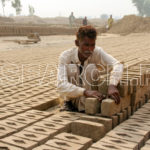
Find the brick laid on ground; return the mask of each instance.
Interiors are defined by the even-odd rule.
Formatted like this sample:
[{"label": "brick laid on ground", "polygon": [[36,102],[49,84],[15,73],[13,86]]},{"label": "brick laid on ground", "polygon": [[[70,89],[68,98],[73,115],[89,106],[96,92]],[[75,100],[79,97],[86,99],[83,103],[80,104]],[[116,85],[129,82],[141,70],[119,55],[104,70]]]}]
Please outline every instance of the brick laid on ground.
[{"label": "brick laid on ground", "polygon": [[76,120],[78,121],[74,121],[71,125],[71,131],[74,135],[75,134],[86,137],[93,139],[94,142],[98,141],[98,140],[104,136],[106,132],[105,129],[104,125],[102,124],[89,121],[81,120]]},{"label": "brick laid on ground", "polygon": [[0,150],[24,150],[22,148],[16,147],[9,144],[4,143],[0,142]]},{"label": "brick laid on ground", "polygon": [[106,132],[110,131],[112,128],[112,119],[103,117],[91,116],[90,116],[85,115],[81,117],[80,120],[87,120],[88,121],[100,123],[104,125]]},{"label": "brick laid on ground", "polygon": [[61,149],[50,146],[46,145],[43,145],[39,146],[35,148],[31,149],[34,150],[59,150]]},{"label": "brick laid on ground", "polygon": [[100,140],[98,141],[105,143],[109,143],[113,145],[116,145],[121,147],[128,148],[134,150],[138,150],[138,144],[133,142],[126,141],[121,139],[118,139],[107,136],[106,136]]},{"label": "brick laid on ground", "polygon": [[98,142],[100,141],[97,142],[92,145],[91,149],[87,149],[90,150],[92,150],[92,148],[95,148],[99,150],[111,150],[109,149],[114,150],[132,150],[132,149],[119,146],[114,144],[114,145],[111,143]]},{"label": "brick laid on ground", "polygon": [[42,121],[35,123],[34,125],[39,127],[52,129],[57,131],[57,133],[66,132],[67,132],[67,127],[63,125],[57,124],[53,122],[49,122],[45,121],[42,120]]},{"label": "brick laid on ground", "polygon": [[140,135],[144,137],[144,141],[147,141],[149,138],[149,131],[147,131],[135,128],[135,127],[124,126],[120,125],[121,126],[118,126],[112,130],[115,131],[120,131],[125,133],[129,133],[133,135]]},{"label": "brick laid on ground", "polygon": [[64,150],[84,150],[84,146],[80,144],[71,143],[71,142],[64,141],[57,139],[53,139],[48,141],[44,144],[47,145],[57,148]]},{"label": "brick laid on ground", "polygon": [[15,134],[12,135],[14,136],[29,140],[37,142],[38,144],[42,144],[47,141],[49,137],[47,135],[41,134],[30,132],[23,130]]},{"label": "brick laid on ground", "polygon": [[138,144],[139,146],[139,148],[143,146],[144,144],[144,136],[134,134],[128,133],[126,131],[126,133],[120,130],[119,132],[119,130],[115,131],[117,130],[113,130],[111,131],[106,135],[112,137],[115,139],[120,139],[125,140],[130,142],[134,142]]},{"label": "brick laid on ground", "polygon": [[0,140],[1,141],[8,144],[18,147],[25,149],[26,149],[30,150],[38,145],[38,143],[30,140],[26,140],[18,137],[13,136],[9,136],[9,137],[4,138]]},{"label": "brick laid on ground", "polygon": [[80,136],[69,133],[62,133],[60,134],[55,136],[54,138],[66,141],[74,143],[83,145],[83,149],[85,150],[91,146],[92,144],[92,139]]},{"label": "brick laid on ground", "polygon": [[52,129],[40,127],[32,125],[33,126],[30,126],[24,129],[24,130],[32,133],[36,133],[46,135],[50,138],[51,138],[57,134],[57,131]]}]

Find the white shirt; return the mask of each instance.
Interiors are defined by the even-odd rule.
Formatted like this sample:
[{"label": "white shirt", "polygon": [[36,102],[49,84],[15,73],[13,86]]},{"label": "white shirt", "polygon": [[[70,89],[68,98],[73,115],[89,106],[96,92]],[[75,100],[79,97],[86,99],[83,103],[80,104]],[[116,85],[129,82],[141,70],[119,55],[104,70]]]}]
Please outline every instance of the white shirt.
[{"label": "white shirt", "polygon": [[[78,57],[78,47],[75,47],[65,51],[60,55],[59,60],[58,70],[57,83],[57,87],[58,91],[62,97],[63,96],[73,98],[81,96],[83,96],[83,94],[85,90],[85,88],[80,87],[68,82],[67,70],[66,65],[69,64],[81,64],[81,63]],[[102,48],[96,46],[91,56],[84,62],[84,66],[87,66],[87,64],[103,65],[104,67],[108,66],[110,69],[110,65],[112,69],[110,76],[109,84],[117,85],[119,82],[122,76],[123,69],[123,65],[119,62],[113,57],[105,52]]]}]

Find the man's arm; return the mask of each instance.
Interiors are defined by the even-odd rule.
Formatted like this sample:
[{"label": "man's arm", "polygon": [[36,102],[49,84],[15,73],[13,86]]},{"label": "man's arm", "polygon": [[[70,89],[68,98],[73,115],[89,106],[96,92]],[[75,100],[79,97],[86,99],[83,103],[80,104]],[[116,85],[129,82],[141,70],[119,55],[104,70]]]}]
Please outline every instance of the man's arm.
[{"label": "man's arm", "polygon": [[107,70],[109,70],[109,68],[112,68],[112,70],[110,74],[110,77],[108,91],[108,96],[113,99],[114,99],[117,104],[120,103],[120,97],[119,92],[117,88],[117,86],[122,76],[123,70],[123,64],[122,64],[113,57],[101,49],[100,56],[101,56],[101,60],[102,64],[106,66]]}]

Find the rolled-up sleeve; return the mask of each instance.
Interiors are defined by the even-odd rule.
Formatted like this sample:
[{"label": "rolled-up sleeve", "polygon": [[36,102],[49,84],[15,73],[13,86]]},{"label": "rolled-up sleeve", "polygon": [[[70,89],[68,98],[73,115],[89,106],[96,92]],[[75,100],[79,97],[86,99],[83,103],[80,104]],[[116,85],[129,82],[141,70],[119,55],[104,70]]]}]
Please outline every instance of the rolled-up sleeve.
[{"label": "rolled-up sleeve", "polygon": [[100,51],[101,63],[106,66],[107,70],[107,74],[111,68],[112,70],[110,73],[109,84],[113,85],[117,85],[122,77],[123,69],[123,64],[122,64],[117,60],[113,57],[107,53],[102,49]]},{"label": "rolled-up sleeve", "polygon": [[67,66],[68,57],[65,56],[65,53],[64,53],[60,56],[59,61],[58,69],[57,80],[57,87],[58,91],[61,96],[65,96],[69,98],[74,98],[78,97],[83,96],[84,91],[85,89],[81,87],[77,86],[73,84],[68,81]]}]

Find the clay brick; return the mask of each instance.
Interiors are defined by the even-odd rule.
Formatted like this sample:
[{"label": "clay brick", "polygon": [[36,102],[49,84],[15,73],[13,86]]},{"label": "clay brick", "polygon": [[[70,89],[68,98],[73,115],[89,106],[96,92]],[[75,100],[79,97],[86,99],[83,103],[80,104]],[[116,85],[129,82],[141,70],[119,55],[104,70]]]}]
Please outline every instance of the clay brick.
[{"label": "clay brick", "polygon": [[45,121],[52,123],[51,122],[62,125],[66,127],[67,127],[67,132],[70,132],[71,130],[71,122],[73,122],[69,120],[65,120],[59,117],[49,117],[42,120]]},{"label": "clay brick", "polygon": [[144,137],[140,135],[137,135],[133,134],[135,135],[125,132],[127,133],[125,133],[121,131],[111,130],[113,131],[111,131],[106,135],[111,137],[112,137],[112,138],[125,140],[130,142],[134,142],[138,144],[139,146],[140,149],[144,144]]},{"label": "clay brick", "polygon": [[121,147],[128,148],[134,150],[138,150],[138,144],[133,142],[126,141],[121,139],[115,139],[111,137],[107,136],[106,136],[100,140],[100,142],[107,143],[111,143],[109,144],[116,145]]},{"label": "clay brick", "polygon": [[37,146],[37,143],[29,140],[27,140],[13,136],[9,136],[9,137],[4,138],[0,140],[1,141],[5,143],[10,144],[14,146],[19,147],[25,149],[31,150],[33,148]]},{"label": "clay brick", "polygon": [[112,119],[112,128],[116,127],[119,123],[118,118],[118,117],[119,116],[115,115],[111,117]]},{"label": "clay brick", "polygon": [[15,107],[13,107],[10,105],[8,106],[6,106],[5,109],[9,111],[17,114],[20,113],[24,112],[26,110],[19,109]]},{"label": "clay brick", "polygon": [[15,114],[12,112],[10,112],[0,109],[0,120],[7,118],[13,115]]},{"label": "clay brick", "polygon": [[95,114],[100,112],[100,102],[95,98],[86,98],[85,101],[85,110],[86,114],[94,115]]},{"label": "clay brick", "polygon": [[138,129],[134,127],[130,127],[121,125],[119,126],[116,127],[116,129],[115,127],[113,131],[118,131],[126,133],[129,133],[133,135],[140,135],[144,137],[144,141],[147,141],[149,138],[149,131],[146,131]]},{"label": "clay brick", "polygon": [[2,138],[11,134],[12,134],[18,130],[16,130],[14,129],[6,126],[4,125],[0,125],[0,138]]},{"label": "clay brick", "polygon": [[[133,150],[129,148],[126,148],[119,146],[116,144],[111,144],[113,143],[109,144],[111,143],[106,143],[98,141],[99,142],[94,143],[92,146],[92,148],[97,148],[94,150],[98,149],[99,150]],[[88,150],[90,150],[89,148]],[[92,149],[91,148],[91,150],[92,150]]]},{"label": "clay brick", "polygon": [[68,133],[62,133],[54,137],[57,139],[66,141],[74,143],[83,145],[83,149],[85,150],[90,147],[92,143],[92,139],[80,136]]},{"label": "clay brick", "polygon": [[64,150],[84,150],[83,147],[83,145],[73,143],[65,141],[63,141],[58,139],[55,139],[47,141],[46,145],[47,145],[57,148]]},{"label": "clay brick", "polygon": [[31,114],[24,112],[26,113],[19,114],[19,116],[25,118],[23,117],[32,119],[36,120],[40,120],[44,118],[44,116],[40,116],[35,114]]},{"label": "clay brick", "polygon": [[135,92],[131,94],[131,106],[133,106],[139,102],[141,97],[140,95],[140,91],[138,90],[135,94]]},{"label": "clay brick", "polygon": [[71,130],[73,134],[75,134],[86,137],[93,139],[94,142],[98,140],[104,136],[106,131],[105,132],[105,128],[104,125],[103,125],[99,123],[95,123],[90,121],[80,120],[76,120],[78,121],[74,121],[71,125]]},{"label": "clay brick", "polygon": [[36,122],[36,120],[29,118],[27,118],[17,115],[16,116],[10,117],[8,119],[13,121],[16,122],[27,124],[29,125],[35,122]]},{"label": "clay brick", "polygon": [[32,133],[32,132],[35,133],[46,135],[50,138],[51,138],[57,134],[57,131],[52,129],[40,127],[32,125],[33,126],[30,126],[24,129],[24,130]]},{"label": "clay brick", "polygon": [[13,134],[13,136],[20,137],[20,138],[29,140],[37,142],[38,144],[42,144],[46,142],[48,140],[48,136],[47,135],[35,133],[22,130],[22,131],[19,132],[15,134]]},{"label": "clay brick", "polygon": [[143,114],[139,115],[137,114],[130,117],[130,118],[138,121],[142,121],[146,122],[150,121],[150,119],[148,115],[141,115]]},{"label": "clay brick", "polygon": [[82,120],[87,120],[88,121],[100,123],[104,125],[105,129],[106,132],[110,131],[112,128],[112,119],[108,118],[101,117],[89,116],[83,116],[79,119]]},{"label": "clay brick", "polygon": [[127,107],[128,119],[131,115],[131,106],[129,106]]},{"label": "clay brick", "polygon": [[121,98],[121,109],[123,110],[127,108],[127,107],[131,105],[131,99],[129,94],[128,96]]},{"label": "clay brick", "polygon": [[128,95],[129,91],[128,93],[129,88],[126,82],[123,83],[123,81],[120,82],[122,83],[118,85],[118,89],[121,97],[126,97],[124,96]]},{"label": "clay brick", "polygon": [[21,148],[17,147],[4,143],[0,142],[0,150],[24,150]]},{"label": "clay brick", "polygon": [[135,128],[146,131],[149,131],[150,130],[150,126],[142,124],[143,123],[138,123],[134,121],[128,120],[126,121],[125,121],[119,126],[124,126],[128,127]]},{"label": "clay brick", "polygon": [[117,104],[119,105],[115,104],[115,101],[111,99],[106,99],[102,101],[101,108],[101,112],[102,116],[110,117],[120,112],[121,110],[121,104]]},{"label": "clay brick", "polygon": [[79,119],[81,117],[78,115],[73,114],[75,115],[72,114],[72,115],[68,113],[60,113],[58,114],[53,116],[53,118],[56,117],[57,118],[58,117],[64,120],[68,120],[73,121]]},{"label": "clay brick", "polygon": [[124,113],[117,113],[118,119],[119,124],[123,122],[124,121],[123,114]]},{"label": "clay brick", "polygon": [[146,144],[150,145],[150,141],[149,139],[146,143]]},{"label": "clay brick", "polygon": [[150,149],[150,145],[146,145],[148,144],[144,145],[145,146],[140,149],[142,150],[149,150]]},{"label": "clay brick", "polygon": [[50,146],[46,145],[42,145],[38,147],[37,147],[31,150],[59,150],[61,149]]},{"label": "clay brick", "polygon": [[146,126],[150,126],[150,120],[148,119],[136,118],[131,118],[130,121],[135,121],[133,122],[141,123]]},{"label": "clay brick", "polygon": [[45,128],[54,129],[52,130],[57,130],[57,133],[66,132],[67,132],[67,127],[63,125],[57,124],[53,122],[41,121],[36,123],[33,125]]},{"label": "clay brick", "polygon": [[124,110],[122,111],[123,115],[123,121],[127,119],[128,113],[127,115],[127,110]]},{"label": "clay brick", "polygon": [[8,127],[18,130],[19,130],[25,127],[27,125],[22,123],[11,121],[13,120],[6,119],[1,121],[0,120],[0,124],[5,126]]},{"label": "clay brick", "polygon": [[92,148],[86,149],[89,150],[101,150],[103,149],[99,149],[91,147]]},{"label": "clay brick", "polygon": [[36,110],[32,110],[34,109],[27,111],[26,113],[37,115],[48,117],[53,115],[54,113],[44,111]]},{"label": "clay brick", "polygon": [[12,105],[8,105],[16,109],[21,109],[25,111],[32,109],[31,108],[31,107],[20,105],[22,104],[10,104]]}]

